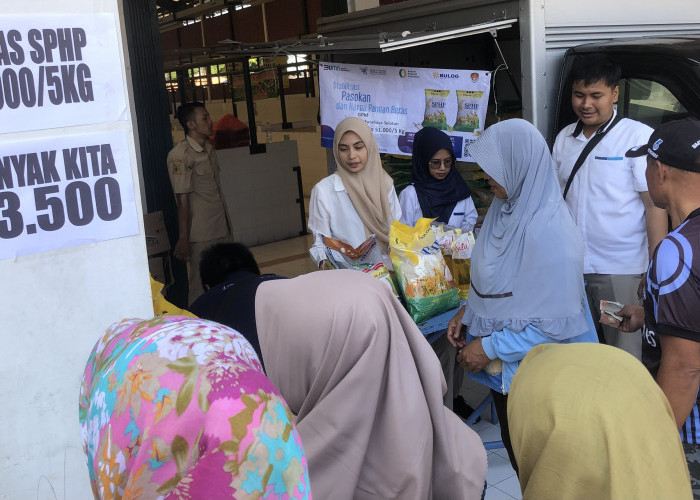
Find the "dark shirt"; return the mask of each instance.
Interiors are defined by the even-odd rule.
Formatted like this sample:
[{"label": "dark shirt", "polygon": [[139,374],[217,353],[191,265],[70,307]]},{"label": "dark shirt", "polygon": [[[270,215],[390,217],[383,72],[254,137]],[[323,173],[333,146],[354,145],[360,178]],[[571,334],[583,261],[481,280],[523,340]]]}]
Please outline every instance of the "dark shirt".
[{"label": "dark shirt", "polygon": [[[700,342],[700,208],[691,213],[681,225],[665,237],[656,249],[648,269],[644,294],[645,324],[643,330],[642,361],[656,379],[661,361],[662,350],[658,335],[672,336]],[[700,400],[697,401],[681,431],[681,439],[687,443],[700,443]]]},{"label": "dark shirt", "polygon": [[274,274],[257,275],[247,271],[239,271],[232,274],[220,284],[211,288],[194,302],[190,307],[190,311],[199,317],[224,324],[241,333],[252,345],[264,367],[264,363],[258,338],[255,314],[255,298],[258,286],[265,281],[280,279],[284,279],[284,277]]}]

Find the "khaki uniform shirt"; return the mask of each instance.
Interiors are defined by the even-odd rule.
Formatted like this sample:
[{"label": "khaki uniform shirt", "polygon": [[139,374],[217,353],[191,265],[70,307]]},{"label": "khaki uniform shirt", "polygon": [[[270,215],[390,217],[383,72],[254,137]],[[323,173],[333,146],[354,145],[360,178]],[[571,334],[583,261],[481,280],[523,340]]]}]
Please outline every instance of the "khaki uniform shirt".
[{"label": "khaki uniform shirt", "polygon": [[201,242],[211,240],[229,235],[229,227],[226,213],[220,192],[219,169],[215,149],[206,141],[203,148],[188,136],[175,146],[168,155],[167,162],[169,177],[175,194],[189,193],[190,211],[190,227],[189,242]]}]

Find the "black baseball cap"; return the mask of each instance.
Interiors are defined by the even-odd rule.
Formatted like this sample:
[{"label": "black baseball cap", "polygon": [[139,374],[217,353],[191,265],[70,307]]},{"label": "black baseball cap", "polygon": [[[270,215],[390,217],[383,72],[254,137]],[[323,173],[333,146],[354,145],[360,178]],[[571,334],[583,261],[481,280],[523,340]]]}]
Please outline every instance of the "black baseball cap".
[{"label": "black baseball cap", "polygon": [[637,157],[648,155],[667,165],[680,169],[700,173],[700,120],[693,118],[684,119],[667,122],[659,126],[651,135],[647,144],[636,146],[627,151],[625,157]]}]

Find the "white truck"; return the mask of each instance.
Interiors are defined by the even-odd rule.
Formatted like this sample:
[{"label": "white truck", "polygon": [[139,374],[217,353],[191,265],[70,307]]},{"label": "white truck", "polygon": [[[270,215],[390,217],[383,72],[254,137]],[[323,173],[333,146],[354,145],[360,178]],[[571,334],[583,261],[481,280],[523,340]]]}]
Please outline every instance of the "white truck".
[{"label": "white truck", "polygon": [[[622,66],[623,76],[619,108],[623,114],[656,125],[661,121],[686,114],[700,114],[700,75],[698,69],[700,58],[700,3],[696,0],[666,0],[662,2],[627,0],[410,0],[319,19],[318,31],[321,36],[347,42],[336,44],[337,51],[326,57],[337,62],[461,69],[495,70],[493,97],[499,105],[498,114],[505,110],[529,120],[551,141],[558,130],[575,119],[570,110],[570,85],[562,71],[565,52],[575,47],[568,56],[590,51],[605,51]],[[364,38],[380,38],[376,50],[358,49]],[[640,37],[651,37],[647,40],[631,40]]]}]

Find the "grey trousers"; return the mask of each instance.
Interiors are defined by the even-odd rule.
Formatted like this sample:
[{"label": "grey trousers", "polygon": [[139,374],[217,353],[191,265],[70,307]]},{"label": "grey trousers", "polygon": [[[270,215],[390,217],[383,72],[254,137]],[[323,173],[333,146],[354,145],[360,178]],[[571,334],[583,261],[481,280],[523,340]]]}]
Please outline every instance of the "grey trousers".
[{"label": "grey trousers", "polygon": [[444,405],[451,410],[453,409],[453,400],[459,395],[464,377],[464,370],[456,360],[457,349],[450,344],[446,335],[442,335],[440,338],[431,344],[440,362],[447,386],[447,390],[443,398]]},{"label": "grey trousers", "polygon": [[600,324],[600,300],[612,300],[627,305],[642,305],[637,296],[637,292],[640,281],[644,275],[619,275],[585,274],[586,290],[588,300],[594,323],[598,332],[599,340],[624,350],[641,360],[642,341],[641,330],[632,333],[620,332],[617,328]]}]

